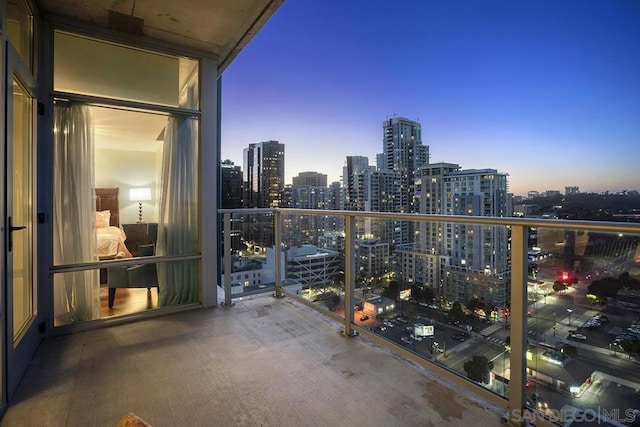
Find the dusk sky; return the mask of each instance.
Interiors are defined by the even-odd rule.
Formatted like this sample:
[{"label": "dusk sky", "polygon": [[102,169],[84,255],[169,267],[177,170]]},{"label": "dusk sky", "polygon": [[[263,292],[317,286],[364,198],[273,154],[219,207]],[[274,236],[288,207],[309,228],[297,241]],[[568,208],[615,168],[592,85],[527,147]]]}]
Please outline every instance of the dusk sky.
[{"label": "dusk sky", "polygon": [[285,145],[285,183],[302,171],[317,171],[328,175],[328,182],[339,180],[346,156],[363,155],[375,166],[375,154],[382,152],[382,121],[395,115],[421,122],[423,143],[430,147],[430,162],[455,162],[465,169],[491,168],[509,174],[510,193],[523,194],[531,190],[564,190],[564,186],[577,185],[584,192],[640,190],[640,0],[287,0],[222,75],[222,157],[242,166],[242,150],[250,143],[276,139]]}]

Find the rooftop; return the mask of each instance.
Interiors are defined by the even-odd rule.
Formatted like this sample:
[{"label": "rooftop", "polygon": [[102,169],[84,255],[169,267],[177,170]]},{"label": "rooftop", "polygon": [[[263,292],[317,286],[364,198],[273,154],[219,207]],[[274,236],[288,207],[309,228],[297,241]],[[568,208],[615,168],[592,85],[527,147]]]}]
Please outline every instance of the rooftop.
[{"label": "rooftop", "polygon": [[501,418],[499,409],[464,390],[456,389],[435,375],[361,336],[350,338],[344,336],[341,325],[290,299],[274,299],[268,295],[240,300],[233,306],[193,310],[115,326],[45,339],[40,346],[2,421],[0,426],[31,425],[64,426],[115,426],[124,413],[133,412],[154,426],[182,425],[309,426],[362,425],[371,426],[496,426]]}]

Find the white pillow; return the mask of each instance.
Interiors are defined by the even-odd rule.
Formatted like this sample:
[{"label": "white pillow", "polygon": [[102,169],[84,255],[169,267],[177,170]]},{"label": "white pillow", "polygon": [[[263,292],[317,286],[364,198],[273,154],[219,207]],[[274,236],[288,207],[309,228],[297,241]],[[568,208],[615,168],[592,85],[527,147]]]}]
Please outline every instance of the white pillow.
[{"label": "white pillow", "polygon": [[109,210],[106,210],[102,211],[96,212],[96,228],[102,228],[109,227],[110,225],[110,215],[111,215]]}]

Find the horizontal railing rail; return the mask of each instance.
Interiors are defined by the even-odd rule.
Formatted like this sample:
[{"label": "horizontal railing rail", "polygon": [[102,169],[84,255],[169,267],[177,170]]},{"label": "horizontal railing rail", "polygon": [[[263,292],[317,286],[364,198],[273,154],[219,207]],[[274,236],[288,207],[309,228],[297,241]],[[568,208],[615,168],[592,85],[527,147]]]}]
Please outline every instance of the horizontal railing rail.
[{"label": "horizontal railing rail", "polygon": [[568,230],[602,232],[640,234],[640,223],[613,222],[532,218],[475,216],[422,214],[414,213],[365,212],[361,211],[325,210],[282,208],[262,208],[260,209],[219,209],[217,213],[242,214],[280,213],[287,214],[294,214],[318,216],[333,216],[363,218],[371,218],[393,220],[420,221],[463,224],[475,224],[491,226],[504,226],[541,227]]}]

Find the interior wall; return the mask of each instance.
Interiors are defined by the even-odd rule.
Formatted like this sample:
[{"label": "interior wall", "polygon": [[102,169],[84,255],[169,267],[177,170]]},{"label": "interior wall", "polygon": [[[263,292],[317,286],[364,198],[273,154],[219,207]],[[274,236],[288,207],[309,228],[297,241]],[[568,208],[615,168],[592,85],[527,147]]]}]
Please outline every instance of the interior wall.
[{"label": "interior wall", "polygon": [[151,188],[152,200],[143,202],[143,222],[158,222],[158,200],[159,156],[157,152],[135,151],[126,151],[101,148],[96,148],[95,157],[95,184],[97,188],[109,188],[118,187],[120,191],[120,217],[121,223],[136,223],[138,219],[138,201],[129,200],[129,192],[130,188],[146,187]]}]

